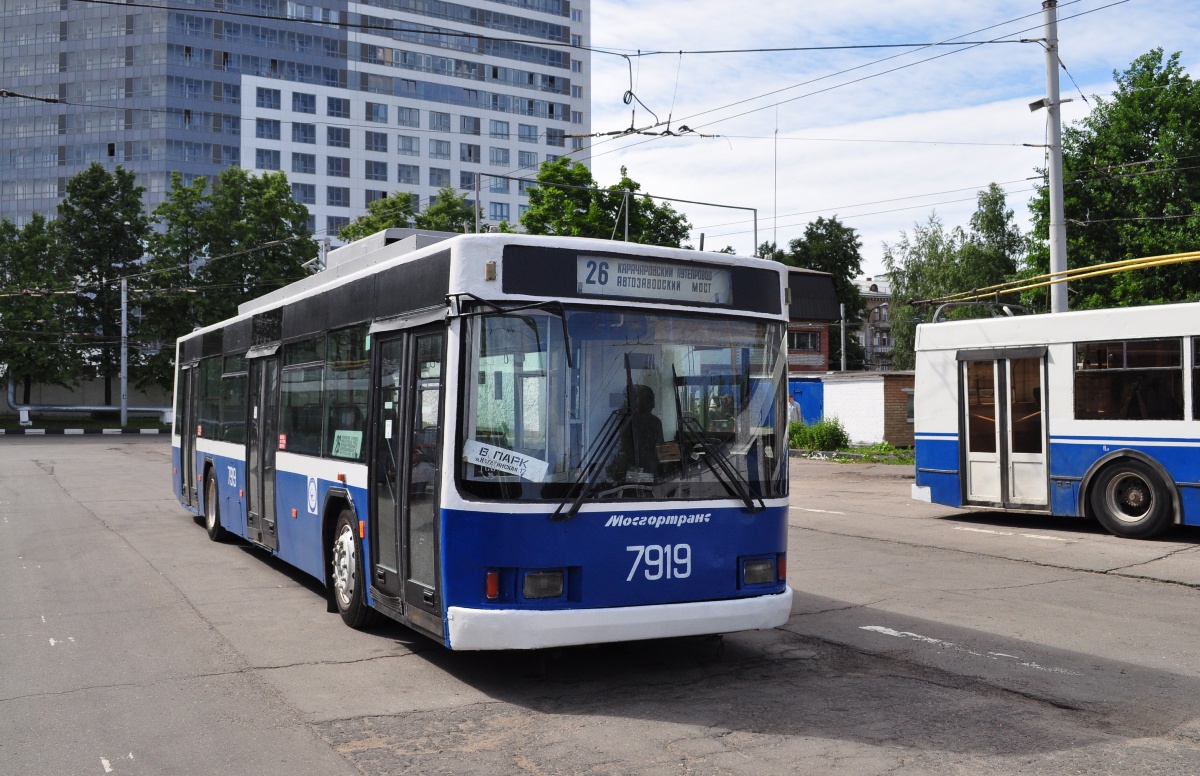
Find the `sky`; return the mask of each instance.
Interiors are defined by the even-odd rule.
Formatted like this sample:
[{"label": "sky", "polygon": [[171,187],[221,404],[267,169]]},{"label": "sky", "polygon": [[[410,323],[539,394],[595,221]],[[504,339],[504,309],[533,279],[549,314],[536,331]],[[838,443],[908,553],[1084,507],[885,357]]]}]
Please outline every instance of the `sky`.
[{"label": "sky", "polygon": [[[881,45],[1043,37],[1041,0],[980,2],[916,0],[758,0],[752,4],[718,0],[591,0],[591,46],[616,54],[592,52],[592,132],[604,133],[671,120],[672,131],[687,125],[696,133],[679,137],[628,136],[593,139],[591,167],[598,185],[616,183],[623,165],[648,194],[758,209],[758,239],[785,246],[819,216],[835,216],[859,232],[865,276],[884,272],[884,247],[935,213],[946,227],[968,226],[978,191],[994,181],[1002,186],[1019,227],[1029,229],[1028,206],[1037,169],[1046,165],[1046,110],[1030,112],[1029,103],[1046,96],[1046,54],[1039,42],[992,43],[978,46],[704,54],[708,50]],[[1157,47],[1180,56],[1190,76],[1200,78],[1200,7],[1192,0],[1059,0],[1060,87],[1064,127],[1085,117],[1098,96],[1111,95],[1114,71],[1124,71],[1135,58]],[[729,245],[742,255],[754,253],[753,220],[747,210],[676,203],[693,225],[691,245],[715,251]],[[629,106],[623,101],[628,90],[637,97]]]}]

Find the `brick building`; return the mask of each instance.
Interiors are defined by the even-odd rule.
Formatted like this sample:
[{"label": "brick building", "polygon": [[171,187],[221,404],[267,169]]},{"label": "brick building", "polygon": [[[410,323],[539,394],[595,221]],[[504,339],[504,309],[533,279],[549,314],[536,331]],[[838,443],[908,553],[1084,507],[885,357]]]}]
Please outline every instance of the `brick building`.
[{"label": "brick building", "polygon": [[832,276],[828,273],[790,267],[788,285],[790,296],[788,334],[788,375],[800,375],[808,373],[823,373],[829,369],[830,337],[830,323],[839,319],[839,307],[834,289]]}]

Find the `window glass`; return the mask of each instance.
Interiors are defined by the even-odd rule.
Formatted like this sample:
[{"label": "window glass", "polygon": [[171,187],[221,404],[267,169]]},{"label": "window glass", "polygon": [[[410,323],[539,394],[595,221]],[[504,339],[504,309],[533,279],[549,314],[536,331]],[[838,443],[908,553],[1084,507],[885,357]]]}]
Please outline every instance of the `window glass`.
[{"label": "window glass", "polygon": [[1184,416],[1182,353],[1182,340],[1178,338],[1081,343],[1076,344],[1076,369],[1074,383],[1074,411],[1076,419],[1163,420],[1181,420]]},{"label": "window glass", "polygon": [[357,326],[328,334],[327,358],[325,375],[325,396],[327,411],[324,452],[330,457],[364,461],[365,449],[363,442],[368,414],[368,384],[369,372],[366,346],[367,326]]},{"label": "window glass", "polygon": [[199,436],[206,439],[220,439],[221,376],[222,370],[222,360],[218,355],[200,361],[200,380],[197,405],[197,423],[200,428]]},{"label": "window glass", "polygon": [[[243,358],[239,372],[231,374],[227,373],[221,379],[222,388],[220,425],[220,440],[241,444],[245,442],[245,430],[247,391],[247,377]],[[228,369],[230,359],[226,359]]]},{"label": "window glass", "polygon": [[324,340],[320,336],[311,339],[289,344],[284,348],[284,366],[320,361],[324,360]]},{"label": "window glass", "polygon": [[1042,452],[1043,446],[1042,415],[1041,368],[1041,358],[1023,358],[1010,361],[1010,405],[1009,412],[1012,442],[1012,452],[1038,454]]},{"label": "window glass", "polygon": [[996,423],[994,365],[994,361],[967,361],[966,380],[968,425],[968,451],[978,453],[996,453],[996,440],[995,431]]},{"label": "window glass", "polygon": [[281,395],[281,417],[279,450],[311,455],[320,455],[322,434],[322,388],[323,366],[319,364],[302,367],[286,368],[282,372]]},{"label": "window glass", "polygon": [[[566,498],[584,484],[588,499],[663,499],[730,498],[730,487],[758,496],[786,495],[785,357],[782,325],[671,314],[617,313],[567,310],[567,339],[563,339],[563,319],[541,312],[484,315],[465,319],[465,372],[469,386],[461,429],[463,458],[458,472],[464,492],[478,497],[529,500]],[[728,463],[728,469],[705,464],[717,460]]]},{"label": "window glass", "polygon": [[1193,368],[1192,390],[1193,404],[1193,418],[1200,421],[1200,336],[1192,339],[1193,345],[1193,356],[1192,360]]}]

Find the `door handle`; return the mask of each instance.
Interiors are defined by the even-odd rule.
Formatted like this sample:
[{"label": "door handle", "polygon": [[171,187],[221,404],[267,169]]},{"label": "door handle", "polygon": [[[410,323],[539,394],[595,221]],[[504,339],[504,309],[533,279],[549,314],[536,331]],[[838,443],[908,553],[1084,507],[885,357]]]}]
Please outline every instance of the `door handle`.
[{"label": "door handle", "polygon": [[429,590],[424,590],[422,594],[423,601],[426,605],[433,606],[435,601],[435,595],[433,591]]}]

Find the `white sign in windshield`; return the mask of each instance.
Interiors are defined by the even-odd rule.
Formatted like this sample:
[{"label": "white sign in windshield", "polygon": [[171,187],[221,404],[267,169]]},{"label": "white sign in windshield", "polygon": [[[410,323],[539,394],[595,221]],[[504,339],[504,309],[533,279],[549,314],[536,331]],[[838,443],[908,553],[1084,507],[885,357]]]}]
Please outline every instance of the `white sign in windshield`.
[{"label": "white sign in windshield", "polygon": [[693,266],[641,260],[579,256],[577,260],[577,293],[585,295],[615,296],[650,300],[728,305],[732,304],[732,283],[730,270],[705,266]]},{"label": "white sign in windshield", "polygon": [[548,468],[547,462],[515,451],[470,440],[464,443],[464,460],[470,463],[505,473],[516,475],[533,482],[544,482]]}]

